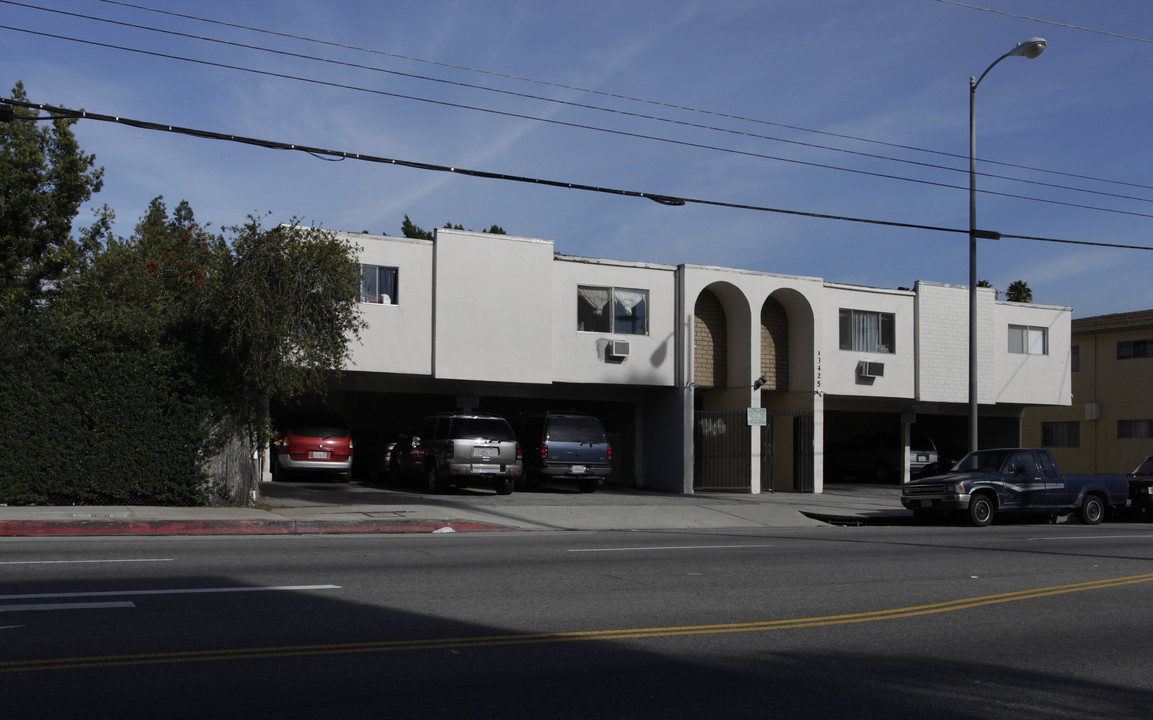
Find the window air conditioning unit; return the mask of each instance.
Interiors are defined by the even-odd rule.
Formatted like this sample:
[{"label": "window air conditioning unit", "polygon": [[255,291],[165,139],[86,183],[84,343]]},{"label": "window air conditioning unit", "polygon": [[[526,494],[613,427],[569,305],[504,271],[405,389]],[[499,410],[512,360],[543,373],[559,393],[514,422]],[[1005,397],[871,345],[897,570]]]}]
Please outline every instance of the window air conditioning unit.
[{"label": "window air conditioning unit", "polygon": [[883,363],[868,361],[860,361],[857,368],[857,372],[861,377],[874,378],[883,377],[885,367]]},{"label": "window air conditioning unit", "polygon": [[608,356],[619,358],[626,358],[630,356],[631,350],[631,343],[627,341],[610,341],[606,348]]}]

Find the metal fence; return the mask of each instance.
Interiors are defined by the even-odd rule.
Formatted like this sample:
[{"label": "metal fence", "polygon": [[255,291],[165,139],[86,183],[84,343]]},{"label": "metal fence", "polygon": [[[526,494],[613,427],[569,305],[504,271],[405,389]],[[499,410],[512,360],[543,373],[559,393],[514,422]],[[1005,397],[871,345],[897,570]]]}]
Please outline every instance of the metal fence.
[{"label": "metal fence", "polygon": [[751,442],[746,411],[737,411],[696,411],[694,420],[694,488],[704,490],[751,491]]},{"label": "metal fence", "polygon": [[[703,490],[751,492],[751,459],[752,451],[747,412],[743,410],[731,411],[697,411],[694,416],[694,489]],[[814,492],[814,465],[813,458],[814,420],[811,412],[770,412],[765,425],[760,428],[760,487],[763,492],[772,492],[778,465],[778,455],[774,440],[777,423],[792,419],[793,441],[792,448],[793,490],[799,492]]]}]

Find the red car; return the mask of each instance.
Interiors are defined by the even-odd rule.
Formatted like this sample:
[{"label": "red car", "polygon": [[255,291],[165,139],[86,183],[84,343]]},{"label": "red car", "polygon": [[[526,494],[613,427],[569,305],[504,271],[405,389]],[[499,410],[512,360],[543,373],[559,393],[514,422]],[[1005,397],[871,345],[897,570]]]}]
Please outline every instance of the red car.
[{"label": "red car", "polygon": [[347,482],[350,477],[353,459],[353,443],[350,431],[342,424],[331,422],[305,422],[289,423],[279,439],[274,442],[275,454],[272,464],[273,479],[283,479],[291,472],[303,471],[312,473],[333,475],[339,482]]}]

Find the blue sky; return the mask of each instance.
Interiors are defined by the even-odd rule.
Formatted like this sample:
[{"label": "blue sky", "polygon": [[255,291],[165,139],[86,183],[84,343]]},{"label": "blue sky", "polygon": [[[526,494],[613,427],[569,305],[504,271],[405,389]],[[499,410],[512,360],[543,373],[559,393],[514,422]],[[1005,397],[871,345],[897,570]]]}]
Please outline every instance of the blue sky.
[{"label": "blue sky", "polygon": [[[1153,95],[1153,5],[1146,0],[672,0],[308,1],[32,0],[0,5],[0,79],[3,95],[20,80],[33,100],[141,120],[396,159],[720,203],[964,230],[968,227],[969,80],[1022,40],[1043,36],[1049,47],[1038,59],[1006,58],[984,78],[977,93],[977,150],[980,176],[979,227],[1018,236],[1153,247],[1153,175],[1149,173]],[[399,235],[404,214],[426,229],[449,222],[480,230],[496,223],[515,235],[550,239],[561,253],[647,262],[708,264],[895,289],[921,280],[968,283],[967,235],[701,204],[669,207],[648,200],[307,155],[84,121],[74,131],[107,175],[95,201],[117,211],[119,233],[127,235],[154,196],[163,195],[169,207],[188,199],[201,223],[238,225],[251,213],[341,230]],[[1038,303],[1073,307],[1074,318],[1153,308],[1153,252],[1009,238],[980,242],[979,275],[1001,290],[1022,278]],[[48,12],[45,8],[126,23],[134,27]]]}]

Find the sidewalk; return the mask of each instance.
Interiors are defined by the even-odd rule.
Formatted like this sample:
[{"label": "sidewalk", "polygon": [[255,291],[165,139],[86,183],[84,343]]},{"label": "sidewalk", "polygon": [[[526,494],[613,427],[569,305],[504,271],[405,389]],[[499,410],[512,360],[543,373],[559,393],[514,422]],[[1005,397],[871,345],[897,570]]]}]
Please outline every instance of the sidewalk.
[{"label": "sidewalk", "polygon": [[842,524],[901,523],[912,516],[900,506],[898,486],[842,485],[827,487],[822,494],[775,493],[755,495],[722,493],[672,495],[630,488],[606,487],[587,495],[560,488],[502,496],[465,490],[430,496],[408,489],[389,489],[357,483],[262,483],[259,508],[196,508],[136,506],[0,507],[0,537],[31,536],[286,534],[368,533],[430,533],[498,531],[625,530],[816,527]]}]

